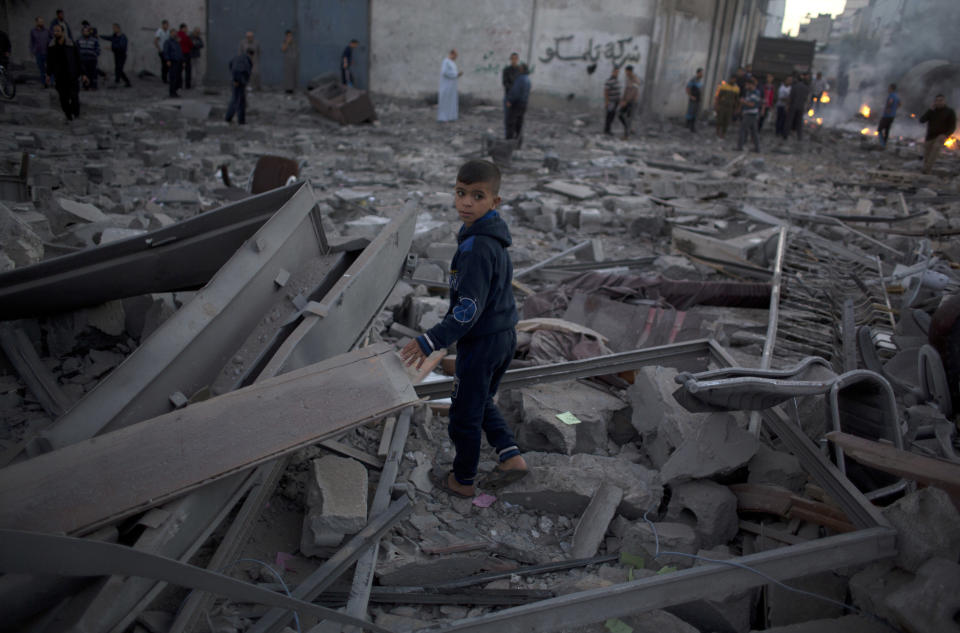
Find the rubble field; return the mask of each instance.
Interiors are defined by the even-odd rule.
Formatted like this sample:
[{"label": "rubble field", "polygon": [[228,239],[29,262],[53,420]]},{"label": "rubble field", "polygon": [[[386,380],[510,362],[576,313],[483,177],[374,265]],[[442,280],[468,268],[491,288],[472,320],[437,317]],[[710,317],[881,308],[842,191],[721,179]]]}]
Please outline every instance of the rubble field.
[{"label": "rubble field", "polygon": [[[65,124],[53,91],[27,85],[0,108],[3,183],[0,220],[0,498],[15,469],[119,429],[161,415],[200,416],[227,395],[266,393],[292,382],[270,377],[376,344],[395,351],[445,316],[448,263],[457,246],[452,183],[459,163],[492,155],[503,169],[500,212],[512,230],[516,297],[521,316],[514,366],[530,378],[503,384],[497,399],[532,467],[529,476],[502,490],[456,499],[432,485],[431,471],[445,473],[453,459],[443,394],[367,420],[346,405],[364,398],[361,387],[316,414],[344,423],[305,447],[285,449],[275,478],[249,483],[174,557],[286,595],[347,550],[373,552],[334,574],[313,602],[366,618],[391,632],[500,626],[545,599],[560,610],[583,598],[582,618],[527,629],[627,633],[960,631],[960,459],[956,455],[960,348],[960,152],[944,150],[932,175],[920,174],[920,148],[910,140],[891,141],[886,151],[856,131],[810,124],[802,141],[775,138],[770,121],[761,135],[761,154],[738,151],[706,124],[693,136],[680,123],[640,113],[631,139],[601,134],[602,113],[529,109],[521,148],[502,140],[501,106],[463,98],[459,122],[438,124],[428,102],[374,98],[376,122],[341,126],[315,112],[305,94],[251,93],[245,127],[224,123],[227,92],[195,88],[170,101],[158,81],[141,80],[132,88],[81,92],[81,119]],[[54,592],[42,615],[25,607],[16,625],[50,632],[81,621],[91,631],[327,631],[342,625],[307,614],[266,622],[270,606],[119,577]],[[68,411],[120,388],[109,380],[135,361],[160,372],[168,361],[146,356],[150,338],[197,331],[209,288],[187,276],[191,258],[212,272],[245,256],[274,251],[280,268],[265,281],[276,293],[224,306],[224,318],[245,320],[234,338],[182,344],[210,368],[199,385],[170,390],[140,412],[135,397],[83,438],[66,439]],[[249,198],[258,159],[283,156],[273,187],[284,185],[290,164],[309,187],[287,195],[228,246],[184,252],[162,291],[117,295],[167,242],[154,234],[166,230],[183,244],[193,237],[184,221]],[[93,283],[110,301],[82,306],[84,290],[48,290],[82,307],[42,311],[14,293],[13,273],[55,258],[140,240],[149,250]],[[820,553],[768,578],[704,580],[677,588],[678,598],[631,609],[635,594],[623,594],[621,611],[602,612],[590,602],[641,581],[656,584],[732,560],[814,546],[833,542],[838,562]],[[361,335],[296,362],[265,360],[305,324],[322,323],[358,289],[343,272],[372,260],[399,243],[401,264],[347,315]],[[177,524],[198,520],[174,501],[159,507],[146,498],[136,511],[82,525],[69,534],[163,553],[144,536],[181,511]],[[277,210],[303,201],[319,247],[295,229],[288,244],[250,236]],[[778,384],[708,386],[709,374],[736,366],[784,371]],[[399,372],[422,391],[452,375],[455,348],[431,358],[430,372]],[[896,530],[875,553],[845,554],[839,535],[854,539],[870,530]],[[378,551],[365,531],[393,498],[410,504],[384,528]],[[536,373],[558,362],[583,371],[572,378]],[[232,436],[211,437],[210,453],[231,451]],[[265,437],[280,426],[277,418],[257,420]],[[257,473],[281,455],[263,451]],[[363,596],[363,565],[375,573]],[[9,575],[0,599],[17,595]],[[38,272],[26,284],[57,281]],[[496,465],[487,451],[481,472]]]}]

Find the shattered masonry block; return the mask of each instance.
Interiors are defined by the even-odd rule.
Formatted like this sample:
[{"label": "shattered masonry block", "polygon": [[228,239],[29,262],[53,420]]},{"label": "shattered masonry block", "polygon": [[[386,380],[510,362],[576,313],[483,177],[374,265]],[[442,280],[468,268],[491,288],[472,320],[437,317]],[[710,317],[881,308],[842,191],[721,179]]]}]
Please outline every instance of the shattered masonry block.
[{"label": "shattered masonry block", "polygon": [[[699,631],[748,631],[755,602],[755,597],[759,590],[754,588],[732,593],[728,588],[721,587],[706,595],[703,599],[680,605],[669,607],[668,611],[695,625]],[[722,546],[712,549],[703,549],[697,552],[698,556],[714,560],[728,560],[734,557],[727,546]],[[694,561],[694,567],[711,564],[703,559]]]},{"label": "shattered masonry block", "polygon": [[929,487],[919,490],[906,496],[884,509],[883,513],[897,531],[897,555],[894,561],[898,566],[909,571],[916,571],[927,560],[933,557],[940,557],[955,561],[960,557],[960,515],[948,494],[941,489]]},{"label": "shattered masonry block", "polygon": [[440,322],[444,317],[449,307],[449,300],[442,297],[413,297],[410,304],[408,312],[408,320],[407,325],[421,333]]},{"label": "shattered masonry block", "polygon": [[425,255],[429,246],[434,243],[439,242],[449,242],[453,235],[447,222],[435,220],[430,220],[418,219],[414,231],[413,241],[411,247],[410,252],[420,255]]},{"label": "shattered masonry block", "polygon": [[658,507],[663,493],[659,474],[640,465],[617,458],[585,454],[569,456],[552,453],[530,452],[523,454],[531,469],[530,475],[497,494],[500,500],[536,510],[574,516],[580,515],[585,510],[601,482],[606,481],[625,491],[617,512],[628,519],[640,518],[650,507]]},{"label": "shattered masonry block", "polygon": [[[577,382],[544,384],[511,391],[512,409],[519,412],[519,422],[516,427],[517,440],[526,450],[563,453],[569,455],[575,453],[592,453],[607,447],[607,430],[613,419],[620,412],[629,409],[629,405],[605,391]],[[571,412],[580,420],[580,424],[567,424],[557,418],[557,414]]]},{"label": "shattered masonry block", "polygon": [[851,577],[848,582],[848,587],[852,603],[864,611],[892,621],[896,619],[893,613],[887,605],[887,597],[913,580],[913,574],[894,566],[890,559],[878,562],[872,563]]},{"label": "shattered masonry block", "polygon": [[887,597],[886,604],[895,615],[895,621],[906,630],[910,632],[945,632],[958,630],[957,615],[960,610],[960,567],[955,560],[937,557],[928,560],[917,570],[915,578]]},{"label": "shattered masonry block", "polygon": [[748,483],[777,485],[795,492],[800,492],[806,483],[807,476],[800,463],[799,459],[789,453],[774,450],[765,444],[760,444],[757,452],[748,463]]},{"label": "shattered masonry block", "polygon": [[746,464],[758,450],[758,441],[756,437],[739,427],[735,418],[727,413],[714,413],[702,420],[694,435],[686,439],[670,457],[661,469],[661,475],[665,483],[669,483],[691,479],[701,479],[729,473]]},{"label": "shattered masonry block", "polygon": [[325,545],[330,534],[352,534],[362,529],[367,521],[367,498],[368,492],[366,468],[358,461],[333,455],[327,455],[321,458],[312,460],[307,485],[307,510],[304,522],[304,531],[314,535],[313,543],[319,546]]},{"label": "shattered masonry block", "polygon": [[704,414],[693,414],[687,411],[671,396],[678,386],[674,379],[678,372],[675,368],[657,367],[644,367],[635,373],[634,384],[626,391],[633,408],[632,424],[640,436],[644,450],[655,467],[660,468],[666,463],[672,453],[689,437],[693,436]]},{"label": "shattered masonry block", "polygon": [[390,222],[389,218],[371,215],[366,215],[356,219],[345,223],[344,234],[351,237],[363,237],[371,240],[375,239],[382,229]]},{"label": "shattered masonry block", "polygon": [[450,262],[457,250],[458,246],[456,243],[432,243],[427,247],[425,255],[426,258],[436,260],[440,260],[446,262]]},{"label": "shattered masonry block", "polygon": [[668,555],[662,554],[654,560],[657,549],[657,540],[661,552],[670,551],[694,555],[699,549],[698,539],[693,529],[686,524],[669,522],[654,522],[654,529],[642,518],[630,524],[626,529],[621,540],[621,551],[643,557],[648,568],[655,569],[668,565],[680,568],[693,567],[694,559],[687,556]]},{"label": "shattered masonry block", "polygon": [[595,197],[595,193],[591,187],[563,181],[559,180],[549,182],[542,187],[546,190],[561,194],[577,200],[582,200]]},{"label": "shattered masonry block", "polygon": [[605,225],[606,221],[605,212],[599,209],[581,209],[579,216],[579,222],[578,226],[580,231],[588,233],[593,232],[597,232],[605,230]]},{"label": "shattered masonry block", "polygon": [[725,544],[734,538],[738,531],[739,518],[737,512],[737,498],[727,487],[709,480],[699,480],[678,485],[673,488],[666,516],[668,521],[690,523],[697,535],[701,546],[707,548]]}]

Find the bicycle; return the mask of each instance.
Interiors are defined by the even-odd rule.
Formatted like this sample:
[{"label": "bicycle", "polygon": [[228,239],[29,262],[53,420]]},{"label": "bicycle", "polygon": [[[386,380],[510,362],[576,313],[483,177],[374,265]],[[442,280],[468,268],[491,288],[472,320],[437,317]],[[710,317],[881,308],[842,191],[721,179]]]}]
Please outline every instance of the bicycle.
[{"label": "bicycle", "polygon": [[13,99],[16,93],[16,86],[12,78],[8,73],[5,65],[0,64],[0,95],[9,100]]}]

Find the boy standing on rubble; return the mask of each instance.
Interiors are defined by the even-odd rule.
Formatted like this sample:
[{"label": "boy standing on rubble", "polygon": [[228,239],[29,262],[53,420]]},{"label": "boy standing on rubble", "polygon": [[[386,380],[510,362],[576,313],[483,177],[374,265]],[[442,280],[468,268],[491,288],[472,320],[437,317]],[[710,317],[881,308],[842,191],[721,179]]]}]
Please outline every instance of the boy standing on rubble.
[{"label": "boy standing on rubble", "polygon": [[521,478],[529,472],[512,433],[492,398],[515,352],[518,315],[512,289],[512,263],[507,250],[512,241],[508,227],[495,209],[499,204],[500,170],[490,161],[472,160],[460,167],[455,188],[455,208],[463,224],[458,234],[458,248],[452,259],[450,275],[450,306],[443,320],[406,345],[400,355],[408,365],[416,364],[418,368],[431,353],[457,342],[457,357],[448,432],[456,451],[452,469],[445,478],[433,482],[444,491],[457,496],[471,497],[476,493],[475,483],[480,457],[482,432],[497,452],[499,464],[478,483],[485,490],[497,490]]}]

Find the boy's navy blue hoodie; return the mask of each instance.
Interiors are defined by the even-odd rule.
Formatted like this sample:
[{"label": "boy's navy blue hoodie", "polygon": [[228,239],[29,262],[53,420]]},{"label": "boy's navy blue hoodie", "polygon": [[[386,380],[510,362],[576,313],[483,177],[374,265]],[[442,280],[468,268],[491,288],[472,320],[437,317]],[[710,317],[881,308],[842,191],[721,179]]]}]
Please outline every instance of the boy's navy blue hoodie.
[{"label": "boy's navy blue hoodie", "polygon": [[452,259],[450,275],[450,308],[442,321],[416,338],[422,350],[427,355],[460,339],[470,339],[514,328],[519,319],[511,285],[513,272],[512,263],[506,249],[512,242],[508,226],[495,210],[491,210],[469,227],[463,226],[458,235],[458,248]]}]

